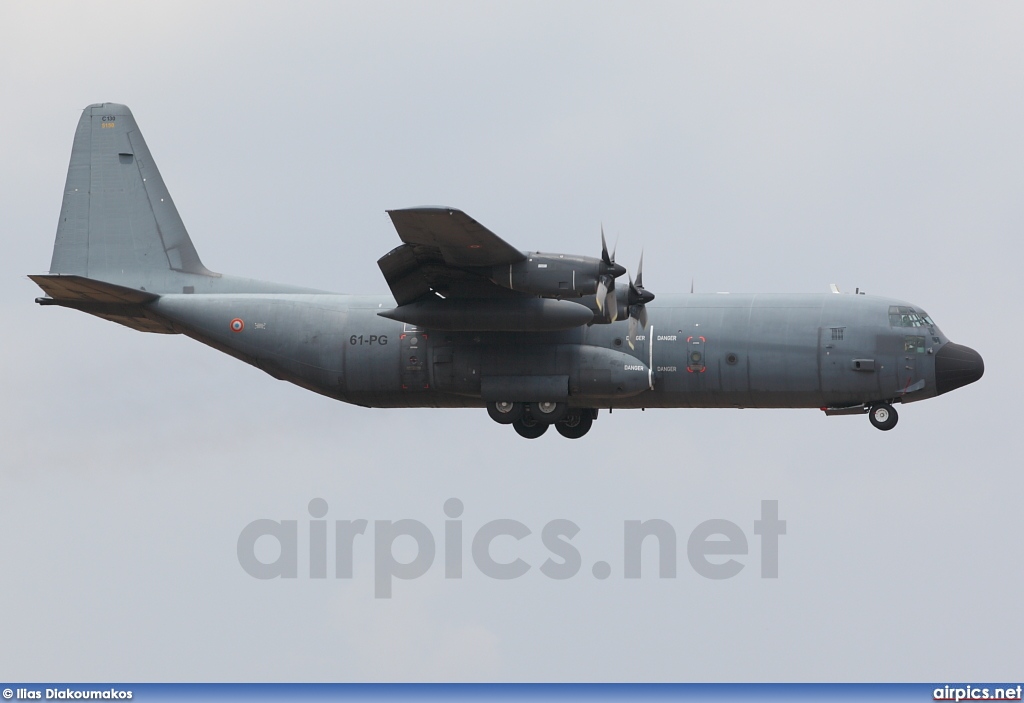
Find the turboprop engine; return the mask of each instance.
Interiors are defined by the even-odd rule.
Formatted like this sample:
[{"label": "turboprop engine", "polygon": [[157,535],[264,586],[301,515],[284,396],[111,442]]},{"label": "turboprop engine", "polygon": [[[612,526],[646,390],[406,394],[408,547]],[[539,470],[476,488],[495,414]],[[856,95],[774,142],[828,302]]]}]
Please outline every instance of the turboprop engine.
[{"label": "turboprop engine", "polygon": [[614,286],[615,279],[626,273],[626,268],[614,261],[614,251],[609,255],[602,227],[602,252],[600,258],[562,254],[546,254],[538,252],[527,252],[524,259],[511,264],[492,267],[490,280],[496,284],[509,289],[549,298],[572,298],[595,294],[597,307],[603,314],[606,308],[615,309]]}]

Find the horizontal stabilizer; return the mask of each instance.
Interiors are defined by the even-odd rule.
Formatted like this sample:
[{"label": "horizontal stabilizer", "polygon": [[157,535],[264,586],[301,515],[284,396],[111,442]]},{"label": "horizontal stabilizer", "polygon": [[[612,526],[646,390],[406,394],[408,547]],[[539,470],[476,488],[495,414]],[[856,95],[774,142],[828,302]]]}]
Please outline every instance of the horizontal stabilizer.
[{"label": "horizontal stabilizer", "polygon": [[139,331],[159,333],[177,333],[171,324],[148,310],[146,305],[160,298],[156,294],[75,275],[30,275],[30,279],[37,283],[49,297],[35,299],[40,305],[54,305],[79,310]]},{"label": "horizontal stabilizer", "polygon": [[142,304],[156,300],[159,296],[155,294],[118,285],[95,280],[76,275],[30,275],[29,278],[39,285],[54,301],[90,301],[100,303]]}]

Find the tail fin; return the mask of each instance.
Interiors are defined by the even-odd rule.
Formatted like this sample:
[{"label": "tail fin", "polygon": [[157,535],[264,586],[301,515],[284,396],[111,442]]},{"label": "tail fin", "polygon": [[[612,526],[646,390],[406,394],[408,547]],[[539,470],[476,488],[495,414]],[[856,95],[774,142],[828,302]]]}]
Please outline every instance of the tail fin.
[{"label": "tail fin", "polygon": [[129,107],[113,103],[101,103],[86,107],[76,130],[50,270],[54,274],[73,274],[95,279],[115,281],[130,275],[137,280],[140,274],[178,272],[217,277],[203,265],[173,203]]}]

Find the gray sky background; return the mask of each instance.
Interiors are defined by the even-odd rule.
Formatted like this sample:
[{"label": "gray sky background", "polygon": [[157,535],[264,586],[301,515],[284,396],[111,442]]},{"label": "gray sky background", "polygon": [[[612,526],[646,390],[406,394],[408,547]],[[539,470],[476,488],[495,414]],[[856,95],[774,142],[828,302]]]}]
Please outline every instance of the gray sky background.
[{"label": "gray sky background", "polygon": [[[0,312],[7,332],[0,337],[0,679],[239,680],[981,680],[1020,676],[1024,513],[1021,467],[1019,282],[1024,174],[1024,6],[1010,3],[136,3],[0,4],[0,205]],[[479,411],[369,410],[336,403],[280,382],[186,338],[141,334],[80,313],[33,305],[39,291],[24,275],[47,271],[75,124],[84,105],[106,99],[131,106],[205,264],[217,271],[348,292],[388,292],[375,260],[399,242],[383,210],[423,204],[456,205],[519,247],[597,255],[601,222],[631,269],[645,248],[645,283],[657,294],[697,291],[818,292],[832,282],[921,304],[952,339],[980,350],[988,370],[980,383],[904,409],[897,430],[879,433],[863,417],[827,418],[817,411],[674,410],[604,414],[584,441],[523,440]],[[446,498],[462,499],[467,540],[488,519],[518,518],[535,532],[518,547],[496,544],[496,557],[522,556],[535,567],[523,578],[500,583],[481,576],[466,554],[464,580],[445,581],[441,553],[425,578],[396,583],[392,600],[374,600],[370,535],[357,544],[355,579],[257,581],[243,573],[234,554],[239,531],[254,518],[305,520],[314,496],[330,503],[327,519],[420,519],[441,539]],[[740,524],[751,544],[742,573],[724,583],[703,579],[686,564],[685,538],[709,517]],[[667,519],[679,534],[679,576],[659,581],[651,548],[640,581],[622,578],[622,522]],[[576,521],[583,568],[577,577],[559,583],[541,575],[540,528],[555,517]],[[759,543],[752,530],[762,499],[777,499],[789,533],[781,539],[780,579],[758,578]],[[612,563],[612,578],[598,582],[589,569],[599,558]]]}]

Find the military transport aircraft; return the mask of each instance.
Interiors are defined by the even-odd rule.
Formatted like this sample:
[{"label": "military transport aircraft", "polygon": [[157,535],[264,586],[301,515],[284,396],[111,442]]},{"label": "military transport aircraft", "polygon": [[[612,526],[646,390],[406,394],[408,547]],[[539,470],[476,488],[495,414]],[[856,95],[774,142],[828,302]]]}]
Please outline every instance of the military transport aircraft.
[{"label": "military transport aircraft", "polygon": [[819,408],[829,415],[867,414],[874,427],[888,431],[898,423],[894,404],[931,398],[980,379],[985,367],[975,350],[950,342],[921,307],[897,300],[859,294],[754,295],[692,294],[657,298],[644,288],[640,262],[634,280],[603,244],[600,257],[520,251],[458,209],[418,208],[388,211],[402,244],[377,261],[393,296],[346,295],[221,275],[208,270],[200,260],[129,108],[106,102],[86,108],[77,126],[49,274],[30,276],[48,294],[36,302],[76,309],[145,332],[184,334],[281,379],[335,399],[368,407],[486,407],[490,417],[528,438],[540,437],[552,424],[565,438],[585,436],[601,408]]}]

